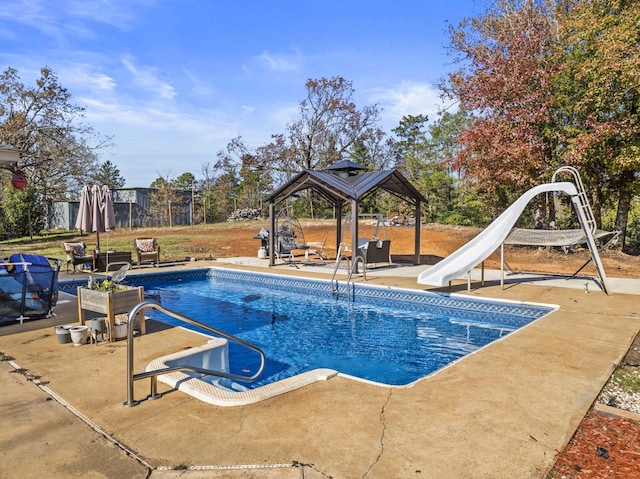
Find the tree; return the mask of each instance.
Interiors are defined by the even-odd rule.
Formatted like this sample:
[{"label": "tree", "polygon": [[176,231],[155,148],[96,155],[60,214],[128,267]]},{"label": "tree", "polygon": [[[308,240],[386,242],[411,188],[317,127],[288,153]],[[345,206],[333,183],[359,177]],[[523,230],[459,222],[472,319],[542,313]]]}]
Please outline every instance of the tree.
[{"label": "tree", "polygon": [[185,172],[180,175],[176,178],[175,183],[176,188],[184,190],[191,190],[196,180],[193,174],[189,172]]},{"label": "tree", "polygon": [[[322,169],[342,159],[353,158],[372,169],[384,168],[391,158],[392,144],[377,124],[379,117],[379,108],[375,105],[358,108],[353,100],[355,91],[350,81],[338,76],[330,78],[310,79],[305,84],[307,96],[300,104],[300,118],[287,126],[287,132],[273,135],[271,142],[255,150],[256,162],[268,168],[271,175],[272,184],[281,185],[303,169]],[[297,212],[309,214],[314,217],[317,199],[312,193],[307,192],[301,195],[296,204]],[[319,204],[322,215],[326,210],[325,205]]]},{"label": "tree", "polygon": [[100,164],[97,171],[91,175],[91,182],[95,184],[106,185],[112,190],[122,188],[125,183],[125,179],[121,176],[119,170],[111,161],[107,160]]},{"label": "tree", "polygon": [[[420,114],[416,116],[412,115],[403,116],[398,126],[392,129],[397,138],[395,145],[395,167],[409,179],[419,191],[425,195],[429,201],[427,208],[431,210],[432,202],[426,193],[426,179],[433,164],[426,155],[427,143],[426,135],[424,128],[428,120],[428,116]],[[433,212],[431,211],[428,214],[430,221],[434,221]],[[391,202],[387,207],[393,206]]]},{"label": "tree", "polygon": [[[36,207],[31,211],[32,215],[46,214],[50,203],[78,193],[82,185],[89,181],[89,172],[97,170],[97,150],[108,146],[108,139],[98,139],[92,128],[82,123],[84,108],[73,103],[71,94],[58,83],[57,76],[47,67],[41,69],[40,76],[33,87],[23,85],[16,69],[9,67],[0,76],[0,143],[10,145],[23,151],[20,167],[28,177],[30,184],[34,189]],[[90,139],[96,142],[92,145],[89,143]],[[34,224],[44,224],[44,222],[34,222]]]},{"label": "tree", "polygon": [[214,180],[215,168],[210,162],[201,165],[201,172],[203,176],[203,180],[200,183],[201,197],[202,201],[201,210],[204,225],[207,224],[209,219],[211,216],[211,193]]},{"label": "tree", "polygon": [[226,220],[231,212],[236,208],[239,183],[237,171],[242,163],[242,157],[249,154],[250,150],[242,141],[241,137],[236,137],[229,142],[225,149],[218,152],[216,162],[202,165],[201,170],[204,178],[201,183],[203,218],[205,224],[209,221],[221,221]]},{"label": "tree", "polygon": [[632,0],[563,0],[559,10],[558,19],[561,48],[557,55],[562,66],[555,82],[559,100],[559,113],[564,123],[562,132],[565,148],[564,157],[585,172],[591,189],[595,215],[600,219],[600,206],[603,198],[612,198],[611,207],[616,208],[615,229],[622,231],[623,247],[633,197],[640,189],[640,178],[637,173],[640,168],[640,29],[640,3]]},{"label": "tree", "polygon": [[181,204],[183,197],[182,192],[176,188],[176,180],[166,175],[166,177],[159,177],[151,183],[150,188],[154,190],[150,195],[151,211],[154,218],[159,224],[173,227],[173,207],[177,204]]},{"label": "tree", "polygon": [[254,150],[245,145],[241,137],[236,137],[229,142],[225,149],[218,152],[218,159],[215,168],[219,180],[224,177],[228,184],[221,181],[215,182],[216,195],[220,196],[221,192],[229,196],[228,200],[233,201],[233,207],[227,202],[222,202],[220,198],[216,198],[212,203],[217,208],[216,216],[225,215],[225,219],[233,210],[240,208],[262,208],[262,200],[267,195],[271,185],[271,169],[261,156],[256,154]]},{"label": "tree", "polygon": [[[551,171],[564,164],[577,167],[589,189],[596,222],[600,226],[603,207],[616,208],[615,225],[625,236],[632,200],[640,186],[640,119],[639,115],[640,83],[640,2],[627,0],[498,0],[493,8],[482,15],[464,21],[452,30],[452,46],[463,66],[441,84],[446,93],[459,99],[462,106],[476,116],[461,137],[463,148],[457,159],[464,175],[474,180],[487,199],[494,199],[494,207],[503,207],[524,189],[548,179]],[[537,205],[540,209],[546,206],[543,199]]]},{"label": "tree", "polygon": [[487,199],[503,198],[503,202],[495,205],[501,209],[517,194],[547,178],[558,165],[554,124],[554,95],[552,79],[559,67],[551,54],[556,47],[557,29],[553,14],[555,0],[499,0],[485,14],[466,19],[451,30],[451,45],[463,67],[451,74],[441,85],[445,93],[459,100],[462,108],[475,116],[460,136],[462,147],[455,158],[456,166],[463,174],[476,182],[477,186]]},{"label": "tree", "polygon": [[257,150],[252,149],[245,145],[241,137],[236,137],[228,144],[226,150],[219,153],[218,167],[228,171],[232,166],[235,171],[234,175],[228,176],[238,182],[235,190],[236,208],[249,208],[262,209],[262,201],[267,196],[271,189],[273,181],[272,168],[269,162],[265,161],[265,157],[257,153]]},{"label": "tree", "polygon": [[477,200],[471,200],[476,193],[472,186],[459,183],[450,168],[451,159],[455,157],[459,149],[457,139],[471,118],[463,109],[454,113],[443,112],[438,121],[424,129],[428,119],[425,115],[409,115],[402,118],[398,126],[392,130],[398,138],[396,145],[396,165],[428,200],[425,214],[429,221],[442,223],[465,224],[465,225],[482,223],[486,219],[486,214],[480,214],[482,207]]},{"label": "tree", "polygon": [[359,109],[353,101],[355,91],[351,82],[341,77],[328,78],[310,79],[306,82],[307,97],[300,103],[300,118],[288,126],[286,134],[275,135],[272,142],[257,152],[266,159],[276,160],[275,166],[289,175],[302,169],[321,169],[352,154],[358,154],[355,148],[365,146],[369,153],[369,162],[373,165],[381,165],[388,159],[383,156],[389,152],[379,145],[384,144],[385,135],[376,125],[379,119],[378,106],[372,105]]},{"label": "tree", "polygon": [[221,165],[221,170],[219,175],[214,182],[212,191],[216,193],[211,198],[211,210],[214,221],[225,221],[233,211],[237,209],[237,199],[236,195],[238,183],[238,179],[235,169],[229,165]]},{"label": "tree", "polygon": [[[190,219],[189,218],[190,224],[194,223],[196,214],[195,205],[196,200],[195,195],[196,178],[191,172],[184,172],[176,178],[174,182],[175,194],[176,199],[175,202],[184,207],[188,206]],[[184,193],[186,192],[190,193],[187,195]]]},{"label": "tree", "polygon": [[391,130],[398,138],[396,142],[396,163],[395,167],[407,176],[415,176],[412,171],[412,166],[416,163],[422,161],[422,156],[426,143],[426,137],[423,129],[428,120],[428,116],[420,114],[416,116],[412,115],[403,116],[398,126]]},{"label": "tree", "polygon": [[37,200],[37,193],[35,187],[29,185],[20,191],[8,185],[5,190],[5,195],[4,208],[6,213],[0,220],[0,236],[9,239],[24,236],[28,236],[33,238],[33,234],[39,232],[44,226],[45,212],[38,209],[43,207]]}]

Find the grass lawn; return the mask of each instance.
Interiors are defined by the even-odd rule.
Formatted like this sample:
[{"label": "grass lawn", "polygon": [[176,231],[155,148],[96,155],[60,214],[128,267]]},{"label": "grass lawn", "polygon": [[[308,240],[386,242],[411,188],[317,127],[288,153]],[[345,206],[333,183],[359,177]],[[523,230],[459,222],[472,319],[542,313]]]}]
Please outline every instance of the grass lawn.
[{"label": "grass lawn", "polygon": [[[161,246],[161,262],[183,261],[188,257],[195,257],[201,259],[232,254],[234,242],[241,251],[245,239],[252,249],[257,249],[258,243],[251,238],[260,229],[255,222],[223,223],[209,225],[199,225],[189,226],[128,229],[120,229],[100,234],[100,251],[110,250],[134,252],[133,239],[143,237],[157,237]],[[15,253],[23,253],[36,254],[63,260],[66,258],[62,248],[61,242],[85,242],[89,251],[94,251],[96,244],[96,233],[81,234],[77,231],[60,231],[47,231],[33,238],[25,237],[0,242],[0,254],[4,259]],[[229,247],[221,248],[220,244],[229,244]],[[225,248],[227,254],[222,254]],[[239,235],[240,241],[236,240]]]}]

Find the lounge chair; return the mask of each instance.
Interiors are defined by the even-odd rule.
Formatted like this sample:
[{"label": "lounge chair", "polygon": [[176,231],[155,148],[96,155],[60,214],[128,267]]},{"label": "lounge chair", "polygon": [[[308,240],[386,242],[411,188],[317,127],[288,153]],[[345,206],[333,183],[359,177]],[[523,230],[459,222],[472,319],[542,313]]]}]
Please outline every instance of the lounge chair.
[{"label": "lounge chair", "polygon": [[307,242],[307,248],[305,252],[305,260],[309,261],[309,255],[316,255],[322,261],[326,260],[328,259],[323,250],[326,244],[328,237],[328,233],[322,242]]},{"label": "lounge chair", "polygon": [[136,254],[138,267],[143,262],[150,262],[158,267],[160,260],[160,248],[155,238],[136,238],[134,241],[134,247]]},{"label": "lounge chair", "polygon": [[95,269],[94,262],[94,256],[91,254],[87,254],[85,242],[73,243],[62,242],[62,247],[66,254],[66,271],[69,272],[69,264],[73,264],[73,273],[77,271],[76,267],[81,265],[81,269],[85,269],[87,265],[90,265],[90,271]]}]

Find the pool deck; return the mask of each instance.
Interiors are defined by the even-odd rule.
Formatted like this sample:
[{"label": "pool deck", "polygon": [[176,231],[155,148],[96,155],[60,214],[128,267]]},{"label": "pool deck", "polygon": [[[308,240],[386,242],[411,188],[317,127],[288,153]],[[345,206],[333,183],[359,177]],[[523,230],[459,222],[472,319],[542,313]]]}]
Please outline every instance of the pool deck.
[{"label": "pool deck", "polygon": [[[126,407],[126,341],[77,347],[58,344],[53,325],[78,322],[75,298],[62,294],[53,318],[0,327],[0,351],[6,357],[0,363],[0,477],[95,478],[239,478],[282,479],[359,478],[543,478],[553,464],[556,451],[561,451],[640,330],[640,281],[611,279],[614,294],[609,297],[583,279],[572,280],[511,277],[504,291],[496,282],[495,272],[487,272],[488,283],[467,293],[466,281],[455,282],[451,291],[474,296],[560,305],[559,310],[408,388],[380,387],[338,376],[256,404],[227,408],[205,404],[178,391],[169,391],[157,400],[144,400],[136,407]],[[149,333],[134,340],[136,373],[151,359],[207,342],[203,337],[178,328],[150,326]],[[368,283],[401,287],[439,290],[415,283],[420,267],[383,268],[367,272]],[[279,266],[268,270],[258,261],[240,258],[229,262],[229,267],[326,278],[331,268]],[[135,399],[144,399],[149,393],[149,380],[135,382]],[[223,266],[223,260],[175,266],[177,270],[195,266]],[[159,271],[141,267],[130,274]],[[168,390],[159,382],[160,392]]]}]

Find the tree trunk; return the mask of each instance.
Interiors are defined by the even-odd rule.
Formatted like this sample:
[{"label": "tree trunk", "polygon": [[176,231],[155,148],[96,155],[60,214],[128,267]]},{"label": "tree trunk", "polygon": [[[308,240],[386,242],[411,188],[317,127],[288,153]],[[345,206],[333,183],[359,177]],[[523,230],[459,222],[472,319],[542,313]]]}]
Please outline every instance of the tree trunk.
[{"label": "tree trunk", "polygon": [[534,229],[538,229],[545,230],[549,228],[549,221],[547,215],[547,211],[546,195],[539,195],[535,197],[534,202],[535,209],[534,210],[534,226],[533,224]]},{"label": "tree trunk", "polygon": [[597,181],[595,175],[589,177],[594,178],[590,181],[591,201],[591,206],[594,218],[597,228],[601,228],[602,222],[602,212],[601,191]]},{"label": "tree trunk", "polygon": [[628,221],[629,212],[633,196],[634,170],[624,170],[621,175],[619,189],[618,209],[616,214],[615,229],[621,232],[620,237],[620,247],[622,251],[624,251],[626,232]]},{"label": "tree trunk", "polygon": [[309,195],[310,213],[311,219],[315,219],[314,216],[314,207],[313,194],[310,190]]}]

